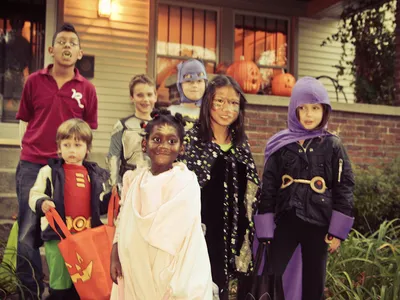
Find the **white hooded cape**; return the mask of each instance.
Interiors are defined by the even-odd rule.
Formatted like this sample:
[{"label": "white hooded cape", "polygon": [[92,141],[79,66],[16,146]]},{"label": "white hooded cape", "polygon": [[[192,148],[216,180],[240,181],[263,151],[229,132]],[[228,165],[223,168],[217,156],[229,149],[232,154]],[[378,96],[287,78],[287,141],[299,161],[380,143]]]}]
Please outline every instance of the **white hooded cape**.
[{"label": "white hooded cape", "polygon": [[200,203],[200,188],[194,173],[189,171],[183,163],[176,163],[172,169],[154,177],[147,168],[128,173],[124,177],[124,188],[126,196],[122,193],[123,203],[118,222],[116,239],[123,273],[123,284],[113,286],[111,300],[136,300],[201,299],[207,300],[212,299],[212,282],[210,265],[206,244],[201,226]]}]

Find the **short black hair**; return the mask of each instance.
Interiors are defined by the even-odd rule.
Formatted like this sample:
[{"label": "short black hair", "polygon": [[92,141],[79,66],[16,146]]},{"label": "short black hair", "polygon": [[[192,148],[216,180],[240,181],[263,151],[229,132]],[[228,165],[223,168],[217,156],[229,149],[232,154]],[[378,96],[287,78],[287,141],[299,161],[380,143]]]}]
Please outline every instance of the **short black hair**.
[{"label": "short black hair", "polygon": [[80,44],[80,39],[78,34],[74,26],[70,23],[64,23],[60,28],[60,29],[55,32],[52,39],[52,46],[54,46],[55,42],[55,40],[57,36],[60,32],[72,32],[76,34],[78,38],[79,46]]},{"label": "short black hair", "polygon": [[202,102],[200,110],[199,125],[200,123],[199,133],[202,141],[207,142],[211,142],[214,137],[211,125],[211,109],[213,104],[213,100],[217,89],[227,86],[231,86],[236,92],[239,96],[240,100],[240,106],[238,118],[229,126],[232,134],[231,138],[234,145],[238,145],[242,143],[246,140],[244,121],[245,115],[245,106],[247,102],[241,89],[239,85],[232,77],[225,75],[217,75],[210,81],[206,89]]},{"label": "short black hair", "polygon": [[155,108],[151,113],[152,120],[151,120],[146,124],[143,122],[141,122],[141,126],[145,132],[144,137],[147,141],[154,127],[158,125],[167,124],[173,126],[177,131],[181,144],[183,144],[183,142],[185,131],[184,127],[186,123],[181,114],[177,112],[174,117],[169,110],[165,109],[159,109]]}]

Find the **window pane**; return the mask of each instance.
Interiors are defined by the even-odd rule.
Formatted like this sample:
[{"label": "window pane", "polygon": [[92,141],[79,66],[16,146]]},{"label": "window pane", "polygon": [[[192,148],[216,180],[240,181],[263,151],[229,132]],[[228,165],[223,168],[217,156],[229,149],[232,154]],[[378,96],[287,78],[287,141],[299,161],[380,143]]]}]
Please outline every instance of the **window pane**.
[{"label": "window pane", "polygon": [[168,50],[167,54],[170,55],[175,56],[179,56],[180,54],[180,41],[181,27],[180,20],[181,22],[180,13],[180,8],[178,7],[170,6],[169,10],[169,39]]},{"label": "window pane", "polygon": [[194,43],[195,47],[194,48],[194,52],[193,56],[199,58],[204,58],[204,51],[205,53],[203,46],[205,43],[205,35],[204,26],[205,12],[202,10],[195,10],[194,15]]},{"label": "window pane", "polygon": [[217,26],[216,21],[217,23],[217,17],[216,12],[212,12],[208,11],[207,13],[206,11],[206,37],[205,48],[209,51],[206,51],[204,59],[206,59],[215,60],[216,48],[216,42]]},{"label": "window pane", "polygon": [[165,4],[158,5],[158,28],[157,51],[157,77],[156,79],[161,101],[165,100],[164,98],[168,96],[168,82],[176,78],[176,67],[179,62],[185,60],[189,57],[203,59],[207,72],[213,73],[216,65],[217,45],[217,13],[213,11],[183,7]]},{"label": "window pane", "polygon": [[286,67],[287,61],[287,47],[288,21],[269,18],[250,16],[236,15],[235,20],[235,61],[240,59],[241,54],[245,56],[245,59],[254,61],[260,66],[279,66]]},{"label": "window pane", "polygon": [[193,9],[189,8],[183,8],[182,11],[182,50],[180,54],[180,56],[185,56],[192,57],[193,53]]},{"label": "window pane", "polygon": [[254,61],[255,45],[255,34],[254,27],[255,17],[247,16],[245,17],[244,30],[244,55],[246,60],[249,60]]}]

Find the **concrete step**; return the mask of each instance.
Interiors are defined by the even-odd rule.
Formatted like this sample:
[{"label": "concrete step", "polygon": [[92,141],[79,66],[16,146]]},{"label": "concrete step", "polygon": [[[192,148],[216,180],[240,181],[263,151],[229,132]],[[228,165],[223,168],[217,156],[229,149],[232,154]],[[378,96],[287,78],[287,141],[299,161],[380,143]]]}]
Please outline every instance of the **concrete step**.
[{"label": "concrete step", "polygon": [[13,168],[4,168],[0,166],[0,193],[15,193],[16,191],[16,183],[15,176],[16,170]]},{"label": "concrete step", "polygon": [[16,193],[12,193],[0,193],[0,219],[10,220],[14,218],[13,217],[17,215],[18,211],[18,202]]},{"label": "concrete step", "polygon": [[0,146],[0,167],[3,168],[11,168],[15,170],[19,161],[20,153],[20,148],[15,146]]}]

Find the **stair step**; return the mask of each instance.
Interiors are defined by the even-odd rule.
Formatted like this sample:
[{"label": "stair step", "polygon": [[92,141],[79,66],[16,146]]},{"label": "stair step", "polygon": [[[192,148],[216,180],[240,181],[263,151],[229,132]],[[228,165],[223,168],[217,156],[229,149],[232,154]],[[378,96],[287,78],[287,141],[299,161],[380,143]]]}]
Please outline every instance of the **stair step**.
[{"label": "stair step", "polygon": [[1,168],[0,171],[0,192],[3,193],[15,193],[16,191],[16,187],[15,170],[11,172],[11,169],[5,168]]},{"label": "stair step", "polygon": [[15,192],[13,193],[0,193],[0,219],[12,220],[13,216],[15,216],[18,212],[18,202],[16,193]]},{"label": "stair step", "polygon": [[20,155],[20,147],[14,146],[0,146],[0,166],[3,168],[13,168],[15,172],[15,170],[19,161]]}]

